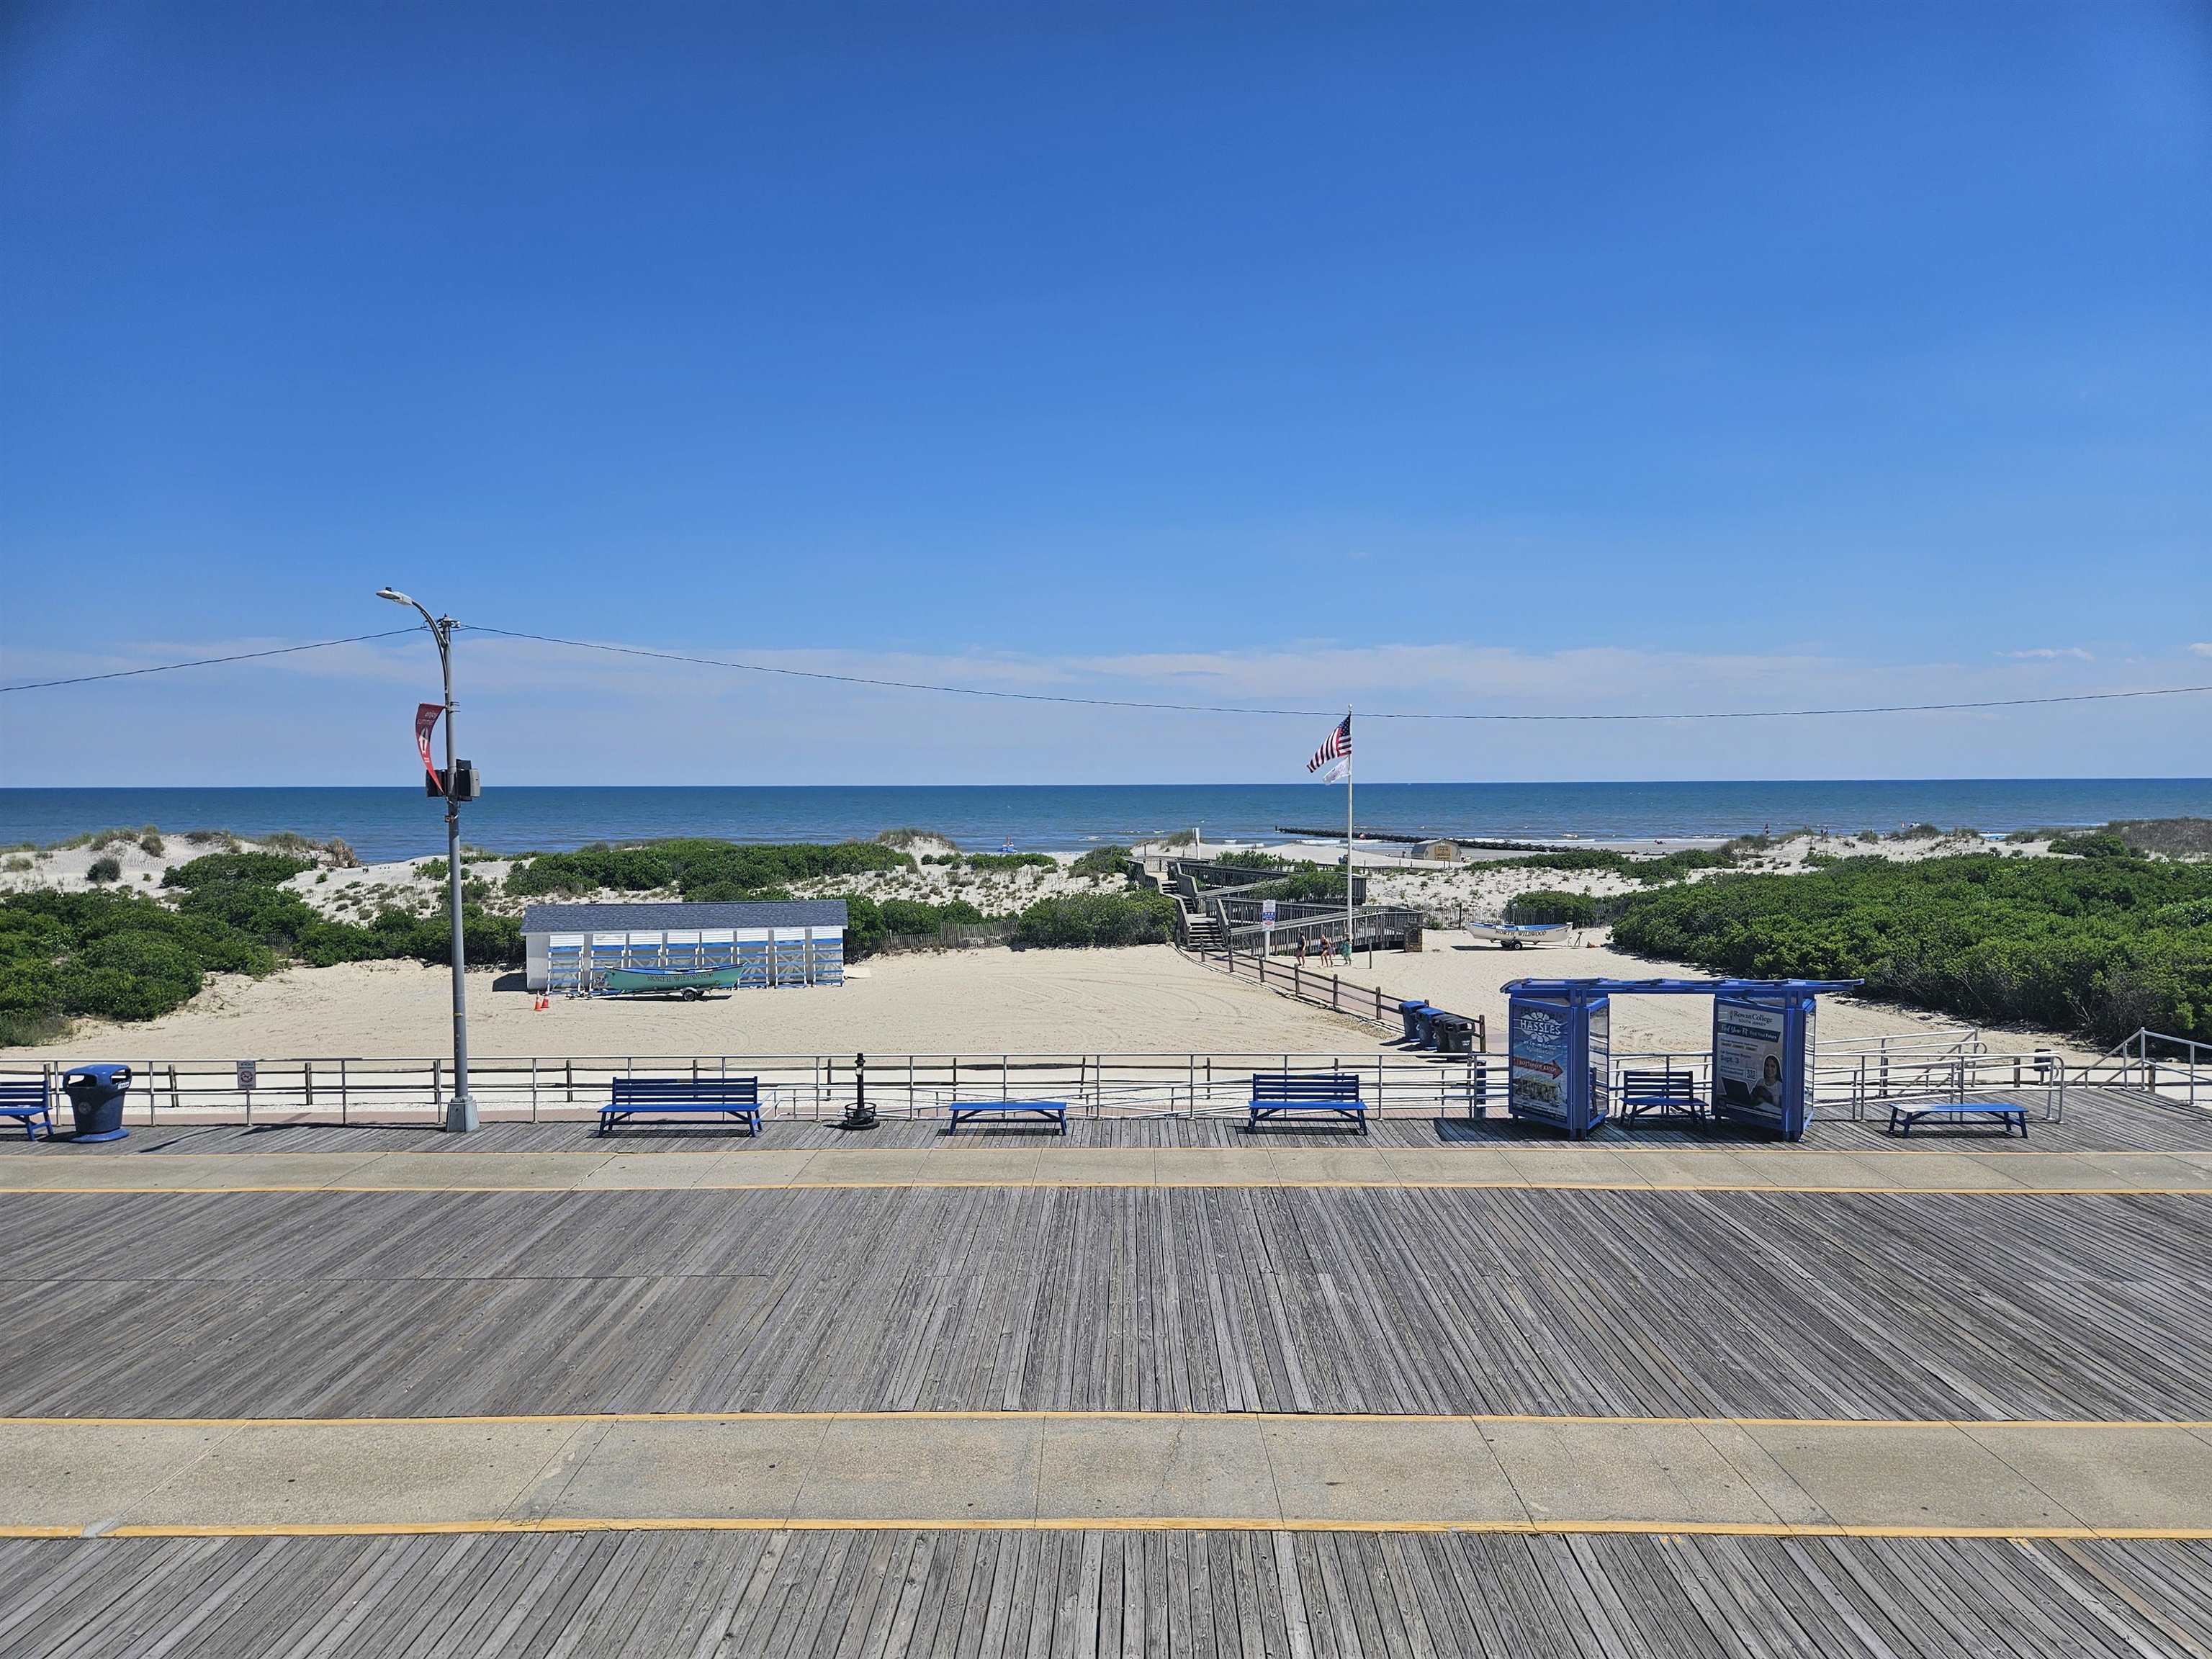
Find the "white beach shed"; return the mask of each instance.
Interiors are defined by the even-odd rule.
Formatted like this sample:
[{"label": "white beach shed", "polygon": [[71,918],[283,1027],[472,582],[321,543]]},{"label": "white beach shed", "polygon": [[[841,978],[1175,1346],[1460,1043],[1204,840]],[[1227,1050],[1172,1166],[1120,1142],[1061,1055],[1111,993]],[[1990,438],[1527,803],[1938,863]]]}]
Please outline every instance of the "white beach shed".
[{"label": "white beach shed", "polygon": [[531,905],[523,916],[526,985],[531,990],[592,989],[611,968],[680,970],[737,967],[741,987],[836,984],[842,981],[847,906],[842,899],[718,902],[632,902]]}]

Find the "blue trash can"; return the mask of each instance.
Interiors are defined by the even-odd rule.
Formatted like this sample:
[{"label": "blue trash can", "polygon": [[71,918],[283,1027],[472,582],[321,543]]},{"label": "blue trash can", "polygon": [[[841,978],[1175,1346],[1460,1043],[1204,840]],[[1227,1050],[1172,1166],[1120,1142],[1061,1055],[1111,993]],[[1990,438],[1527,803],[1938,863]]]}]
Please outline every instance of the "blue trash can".
[{"label": "blue trash can", "polygon": [[122,1121],[124,1105],[133,1073],[128,1065],[103,1064],[75,1067],[63,1073],[60,1085],[70,1097],[75,1121],[74,1139],[79,1143],[111,1141],[126,1137],[127,1132]]},{"label": "blue trash can", "polygon": [[1415,1013],[1416,1027],[1414,1036],[1417,1045],[1425,1049],[1436,1047],[1437,1035],[1436,1021],[1445,1011],[1424,1004]]},{"label": "blue trash can", "polygon": [[1429,1006],[1424,1000],[1418,999],[1400,1000],[1398,1006],[1404,1029],[1404,1041],[1415,1042],[1419,1035],[1419,1012]]}]

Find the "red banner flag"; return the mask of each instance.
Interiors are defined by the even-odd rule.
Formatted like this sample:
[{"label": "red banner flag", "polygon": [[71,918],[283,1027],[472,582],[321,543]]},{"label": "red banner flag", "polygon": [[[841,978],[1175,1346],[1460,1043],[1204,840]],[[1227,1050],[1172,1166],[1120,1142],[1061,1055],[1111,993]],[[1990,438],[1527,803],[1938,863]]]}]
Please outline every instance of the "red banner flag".
[{"label": "red banner flag", "polygon": [[444,711],[441,704],[422,703],[418,706],[415,726],[418,750],[433,793],[445,793],[433,758],[431,738],[438,720]]}]

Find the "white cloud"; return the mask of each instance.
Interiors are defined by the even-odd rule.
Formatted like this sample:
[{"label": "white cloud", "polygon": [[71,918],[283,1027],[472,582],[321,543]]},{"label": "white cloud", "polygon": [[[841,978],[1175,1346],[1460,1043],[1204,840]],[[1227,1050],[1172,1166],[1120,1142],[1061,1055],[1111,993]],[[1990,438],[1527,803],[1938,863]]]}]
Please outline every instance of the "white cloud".
[{"label": "white cloud", "polygon": [[2212,657],[2212,641],[2191,643],[2187,647],[2189,652],[2198,656]]},{"label": "white cloud", "polygon": [[1998,655],[2014,659],[2035,660],[2069,659],[2087,662],[2095,660],[2094,654],[2087,649],[2078,647],[2039,647],[1999,652]]}]

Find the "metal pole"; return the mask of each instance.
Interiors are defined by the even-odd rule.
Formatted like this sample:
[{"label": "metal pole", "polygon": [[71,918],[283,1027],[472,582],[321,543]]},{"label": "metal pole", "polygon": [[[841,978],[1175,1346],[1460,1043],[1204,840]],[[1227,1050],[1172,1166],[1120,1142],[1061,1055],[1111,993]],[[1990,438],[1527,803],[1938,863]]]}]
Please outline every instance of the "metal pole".
[{"label": "metal pole", "polygon": [[1353,921],[1353,793],[1352,761],[1350,750],[1350,725],[1352,711],[1348,705],[1346,723],[1347,747],[1345,757],[1346,796],[1346,860],[1347,933],[1345,961],[1349,966],[1356,943]]},{"label": "metal pole", "polygon": [[454,622],[447,616],[431,624],[439,645],[445,696],[445,743],[447,766],[446,814],[448,842],[448,873],[455,1080],[453,1092],[447,1104],[445,1127],[449,1132],[467,1133],[478,1127],[478,1113],[469,1087],[465,974],[465,969],[459,801],[453,791],[457,781],[455,718],[450,659],[450,638]]}]

